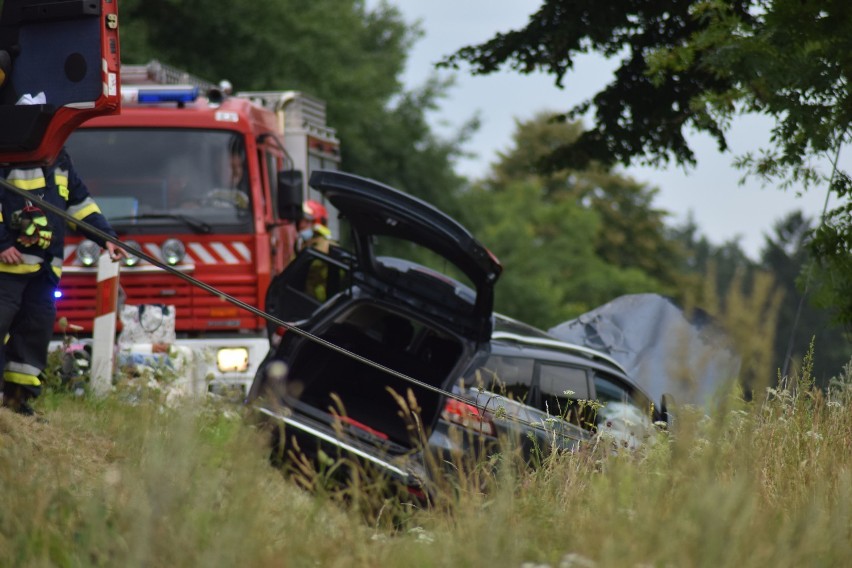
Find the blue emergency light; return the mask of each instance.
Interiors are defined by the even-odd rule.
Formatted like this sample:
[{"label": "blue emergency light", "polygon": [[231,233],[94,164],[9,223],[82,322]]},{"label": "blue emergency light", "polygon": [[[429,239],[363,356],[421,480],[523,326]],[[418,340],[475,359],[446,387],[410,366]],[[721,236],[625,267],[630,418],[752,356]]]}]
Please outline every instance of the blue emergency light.
[{"label": "blue emergency light", "polygon": [[54,295],[55,299],[58,299],[62,297],[63,295],[61,291],[62,290],[56,289],[54,291]]},{"label": "blue emergency light", "polygon": [[198,98],[199,92],[199,87],[180,87],[170,88],[166,87],[151,89],[138,89],[138,103],[166,103],[170,102],[177,103],[182,103],[193,102]]}]

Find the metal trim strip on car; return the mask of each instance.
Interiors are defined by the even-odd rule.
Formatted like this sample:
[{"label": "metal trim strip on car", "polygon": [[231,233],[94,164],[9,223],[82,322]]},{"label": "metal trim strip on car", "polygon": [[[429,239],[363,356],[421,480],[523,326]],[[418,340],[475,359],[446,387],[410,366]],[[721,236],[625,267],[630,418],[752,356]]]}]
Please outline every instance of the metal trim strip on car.
[{"label": "metal trim strip on car", "polygon": [[581,346],[564,342],[558,340],[525,336],[507,332],[495,331],[492,335],[492,339],[502,339],[530,345],[554,348],[570,352],[581,353],[607,362],[611,364],[626,375],[629,373],[615,360],[608,356],[598,351]]},{"label": "metal trim strip on car", "polygon": [[265,408],[261,407],[257,410],[270,417],[285,423],[338,447],[354,454],[396,474],[407,480],[413,476],[410,473],[406,472],[355,447],[345,443],[319,430]]}]

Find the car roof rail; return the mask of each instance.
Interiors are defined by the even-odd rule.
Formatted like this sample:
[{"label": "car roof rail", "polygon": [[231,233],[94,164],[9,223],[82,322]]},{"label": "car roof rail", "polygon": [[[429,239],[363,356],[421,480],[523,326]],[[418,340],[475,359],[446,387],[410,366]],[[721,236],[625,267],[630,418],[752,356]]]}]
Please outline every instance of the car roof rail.
[{"label": "car roof rail", "polygon": [[496,331],[492,333],[492,339],[510,341],[532,346],[545,347],[559,350],[586,357],[612,365],[626,375],[628,374],[625,368],[613,358],[599,351],[586,347],[554,339],[526,336],[508,332]]}]

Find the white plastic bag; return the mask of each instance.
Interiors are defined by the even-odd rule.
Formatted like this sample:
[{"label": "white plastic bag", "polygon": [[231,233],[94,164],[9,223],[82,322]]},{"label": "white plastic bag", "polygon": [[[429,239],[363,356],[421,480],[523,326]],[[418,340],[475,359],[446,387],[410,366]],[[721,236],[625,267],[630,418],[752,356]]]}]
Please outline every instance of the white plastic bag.
[{"label": "white plastic bag", "polygon": [[139,343],[163,343],[170,344],[174,343],[176,338],[175,325],[175,305],[151,304],[132,305],[126,304],[121,307],[120,314],[122,329],[118,339],[119,345],[125,345]]}]

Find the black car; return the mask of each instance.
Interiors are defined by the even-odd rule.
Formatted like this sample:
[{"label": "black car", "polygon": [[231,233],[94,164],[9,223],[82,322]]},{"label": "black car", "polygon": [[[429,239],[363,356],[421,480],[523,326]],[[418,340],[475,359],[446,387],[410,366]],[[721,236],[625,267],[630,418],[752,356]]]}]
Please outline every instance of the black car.
[{"label": "black car", "polygon": [[[503,269],[497,259],[460,224],[427,203],[374,181],[338,171],[314,171],[309,182],[340,214],[342,227],[348,224],[352,250],[335,247],[327,254],[307,248],[272,282],[267,295],[267,312],[292,326],[270,326],[271,349],[250,390],[249,400],[264,423],[274,426],[277,455],[294,459],[315,459],[324,455],[345,458],[381,471],[417,495],[436,473],[430,464],[446,462],[448,454],[488,451],[508,435],[519,441],[531,455],[534,449],[574,448],[606,430],[627,446],[636,443],[656,418],[649,400],[629,379],[617,363],[602,353],[556,340],[544,332],[493,312],[494,285]],[[608,404],[596,413],[590,401],[597,399]],[[318,280],[322,282],[322,294],[316,294]]]}]

